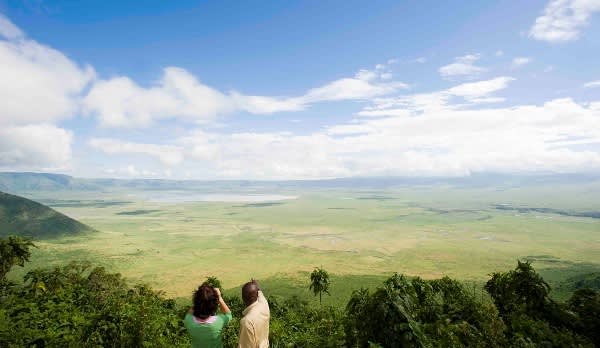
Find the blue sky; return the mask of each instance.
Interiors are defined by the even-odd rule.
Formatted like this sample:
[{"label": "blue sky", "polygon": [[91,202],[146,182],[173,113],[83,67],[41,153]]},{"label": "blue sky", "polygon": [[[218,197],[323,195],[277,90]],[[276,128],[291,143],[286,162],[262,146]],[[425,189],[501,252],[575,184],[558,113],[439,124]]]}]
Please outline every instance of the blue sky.
[{"label": "blue sky", "polygon": [[600,163],[600,0],[567,0],[474,2],[404,1],[207,2],[177,1],[118,2],[102,1],[0,1],[0,170],[57,172],[88,177],[119,177],[219,179],[307,179],[358,176],[460,176],[478,172],[534,173],[539,172],[598,172]]}]

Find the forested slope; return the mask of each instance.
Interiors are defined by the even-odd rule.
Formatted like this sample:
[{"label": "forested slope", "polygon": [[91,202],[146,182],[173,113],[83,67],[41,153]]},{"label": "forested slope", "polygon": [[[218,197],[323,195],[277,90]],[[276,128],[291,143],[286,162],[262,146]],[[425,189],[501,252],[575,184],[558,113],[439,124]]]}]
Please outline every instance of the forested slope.
[{"label": "forested slope", "polygon": [[10,235],[15,235],[37,239],[45,239],[68,235],[76,235],[93,231],[92,228],[49,207],[26,198],[2,192],[0,192],[0,238]]}]

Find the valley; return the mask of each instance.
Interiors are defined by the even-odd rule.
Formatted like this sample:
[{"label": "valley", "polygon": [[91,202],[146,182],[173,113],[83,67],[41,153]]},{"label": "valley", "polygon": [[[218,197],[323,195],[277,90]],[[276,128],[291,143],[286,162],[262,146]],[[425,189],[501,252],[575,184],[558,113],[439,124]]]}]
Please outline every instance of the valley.
[{"label": "valley", "polygon": [[[365,185],[352,187],[320,186],[295,187],[282,184],[258,184],[234,185],[225,182],[210,188],[191,186],[188,190],[167,188],[157,189],[107,186],[104,190],[57,190],[22,192],[23,196],[36,200],[92,227],[97,232],[36,241],[33,259],[24,270],[14,272],[16,276],[35,267],[63,264],[71,260],[86,259],[121,273],[131,281],[147,283],[173,297],[187,297],[200,280],[212,275],[222,280],[226,288],[233,288],[252,277],[290,286],[277,286],[285,295],[309,293],[303,286],[307,275],[314,267],[321,266],[342,279],[373,275],[379,280],[397,271],[430,279],[448,276],[468,282],[485,282],[489,273],[512,268],[517,259],[531,260],[541,273],[550,272],[557,284],[568,276],[600,270],[600,219],[580,213],[600,212],[600,203],[597,199],[600,185],[592,182],[587,185],[541,185],[494,187],[465,187],[446,185],[392,185],[388,187],[369,187]],[[326,301],[336,303],[338,299],[328,297]]]}]

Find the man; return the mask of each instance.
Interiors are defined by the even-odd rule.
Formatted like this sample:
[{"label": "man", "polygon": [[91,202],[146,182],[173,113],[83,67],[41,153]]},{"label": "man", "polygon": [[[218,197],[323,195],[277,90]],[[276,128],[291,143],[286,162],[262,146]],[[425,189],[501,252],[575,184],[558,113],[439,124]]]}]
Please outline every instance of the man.
[{"label": "man", "polygon": [[240,322],[239,348],[265,348],[269,346],[269,326],[270,312],[268,303],[256,281],[254,280],[245,284],[242,288],[242,298],[247,308],[243,312],[243,317]]}]

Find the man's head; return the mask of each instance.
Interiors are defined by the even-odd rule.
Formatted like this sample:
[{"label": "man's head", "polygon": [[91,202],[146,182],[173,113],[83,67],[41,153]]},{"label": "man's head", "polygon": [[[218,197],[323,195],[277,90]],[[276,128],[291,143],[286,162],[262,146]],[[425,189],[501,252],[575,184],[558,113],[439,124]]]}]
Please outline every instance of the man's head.
[{"label": "man's head", "polygon": [[246,306],[250,306],[252,304],[257,301],[259,288],[257,283],[253,280],[253,281],[246,283],[242,288],[242,297],[244,302]]}]

